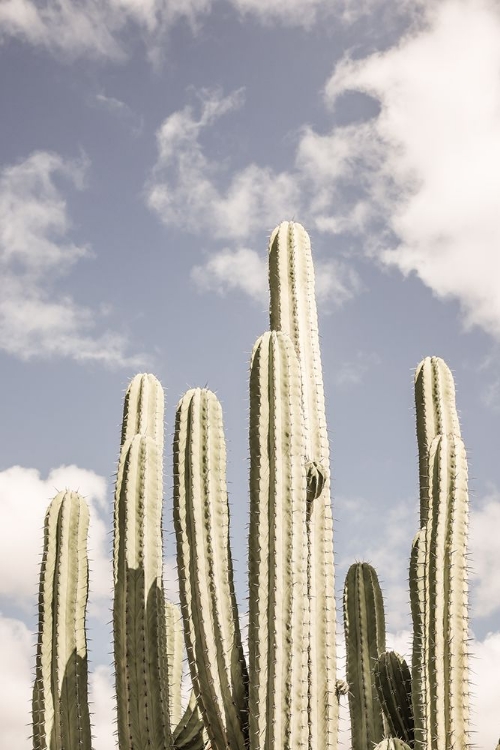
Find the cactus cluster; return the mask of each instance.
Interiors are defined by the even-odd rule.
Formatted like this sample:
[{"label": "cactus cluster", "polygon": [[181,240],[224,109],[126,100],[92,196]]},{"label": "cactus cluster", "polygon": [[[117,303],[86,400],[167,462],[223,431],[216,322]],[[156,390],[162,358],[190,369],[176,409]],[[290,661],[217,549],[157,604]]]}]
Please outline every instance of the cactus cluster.
[{"label": "cactus cluster", "polygon": [[[163,390],[154,375],[135,376],[126,393],[114,505],[114,591],[113,620],[118,743],[121,750],[337,750],[339,694],[348,691],[353,750],[455,750],[468,744],[467,614],[466,549],[467,523],[467,468],[454,402],[453,380],[447,367],[439,358],[428,358],[418,367],[415,379],[420,470],[421,522],[411,553],[410,587],[414,634],[412,666],[385,648],[384,606],[376,572],[365,562],[350,567],[344,587],[344,615],[347,655],[347,686],[337,676],[333,541],[328,444],[310,240],[300,223],[284,222],[273,231],[269,244],[270,329],[254,345],[250,368],[250,520],[248,550],[248,663],[244,652],[234,586],[230,544],[225,442],[221,407],[213,392],[198,388],[187,391],[177,406],[174,436],[174,516],[181,609],[165,599],[162,578],[162,523]],[[88,511],[82,497],[67,490],[54,498],[47,513],[39,599],[39,632],[33,700],[33,750],[91,750],[85,623],[88,582],[86,547]],[[181,709],[182,654],[185,646],[193,688],[185,711]]]}]

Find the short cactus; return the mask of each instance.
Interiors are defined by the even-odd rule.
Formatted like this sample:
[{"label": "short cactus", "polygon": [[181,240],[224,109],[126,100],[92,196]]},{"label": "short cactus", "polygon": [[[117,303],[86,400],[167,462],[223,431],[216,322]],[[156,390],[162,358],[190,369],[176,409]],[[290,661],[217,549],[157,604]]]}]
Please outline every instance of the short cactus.
[{"label": "short cactus", "polygon": [[349,686],[349,704],[351,720],[351,738],[353,750],[365,750],[380,742],[385,734],[383,713],[375,685],[374,667],[385,648],[385,619],[382,595],[377,575],[373,567],[366,563],[355,563],[350,567],[346,577],[343,602],[347,665],[347,682]]},{"label": "short cactus", "polygon": [[[213,392],[196,388],[183,395],[177,408],[174,443],[174,525],[176,534],[181,610],[165,599],[162,578],[162,521],[163,391],[154,375],[136,375],[126,392],[114,505],[114,596],[113,617],[119,750],[338,750],[338,701],[348,691],[354,750],[454,750],[468,743],[467,608],[466,542],[467,538],[467,467],[454,400],[453,377],[440,358],[426,358],[417,369],[415,381],[420,478],[420,528],[414,540],[410,563],[410,594],[414,627],[412,671],[398,655],[385,651],[385,629],[382,596],[375,571],[366,562],[352,565],[347,576],[344,599],[348,683],[339,680],[336,671],[333,534],[329,456],[310,242],[303,226],[283,221],[271,235],[269,246],[270,313],[271,331],[259,338],[253,350],[250,377],[249,660],[245,661],[234,589],[225,467],[226,458],[221,406]],[[83,499],[68,490],[54,498],[46,516],[39,604],[40,623],[33,702],[33,750],[91,750],[84,620],[87,597],[86,537],[89,514]],[[182,639],[187,651],[193,688],[185,711],[181,707]]]}]

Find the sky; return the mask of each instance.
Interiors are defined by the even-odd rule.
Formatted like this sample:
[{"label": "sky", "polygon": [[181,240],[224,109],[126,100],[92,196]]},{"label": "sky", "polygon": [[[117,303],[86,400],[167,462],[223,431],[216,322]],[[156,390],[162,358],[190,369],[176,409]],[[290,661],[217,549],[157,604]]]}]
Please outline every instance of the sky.
[{"label": "sky", "polygon": [[[135,372],[155,372],[166,392],[165,508],[165,580],[169,597],[177,601],[172,514],[172,432],[176,404],[184,391],[197,385],[215,390],[223,405],[229,464],[228,475],[237,593],[244,622],[246,588],[248,366],[253,343],[268,328],[266,258],[269,233],[283,220],[301,221],[312,238],[332,462],[337,602],[349,564],[363,559],[375,565],[384,590],[389,645],[411,656],[407,571],[412,538],[418,527],[418,468],[412,386],[414,369],[425,355],[443,356],[454,374],[461,425],[469,460],[470,514],[470,619],[474,746],[480,750],[493,750],[500,734],[500,575],[496,574],[500,525],[500,197],[500,5],[494,0],[31,0],[0,0],[0,362],[3,384],[0,401],[0,747],[28,749],[38,579],[44,513],[51,498],[65,486],[85,494],[91,510],[89,553],[91,569],[88,623],[95,750],[115,748],[111,646],[111,507],[124,390]],[[342,747],[350,747],[344,705]]]}]

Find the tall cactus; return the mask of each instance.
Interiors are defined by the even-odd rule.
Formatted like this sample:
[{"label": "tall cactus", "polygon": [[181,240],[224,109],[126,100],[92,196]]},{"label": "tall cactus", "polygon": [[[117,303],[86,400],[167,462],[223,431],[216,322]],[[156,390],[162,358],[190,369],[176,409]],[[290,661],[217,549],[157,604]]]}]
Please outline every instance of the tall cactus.
[{"label": "tall cactus", "polygon": [[91,735],[88,703],[87,650],[85,630],[85,621],[88,592],[88,565],[86,548],[89,519],[88,508],[83,498],[75,492],[63,491],[54,496],[46,514],[44,529],[44,546],[40,577],[39,602],[39,626],[32,708],[33,728],[33,745],[38,750],[61,750],[67,748],[91,749]]},{"label": "tall cactus", "polygon": [[226,455],[220,404],[213,393],[205,389],[193,389],[182,398],[177,408],[174,443],[174,522],[176,530],[180,592],[186,642],[193,686],[206,729],[214,750],[222,750],[227,747],[244,750],[247,733],[247,678],[236,608],[229,540],[229,518],[226,483]]},{"label": "tall cactus", "polygon": [[250,750],[305,748],[308,741],[308,694],[307,634],[308,618],[306,575],[306,468],[304,462],[304,433],[300,398],[301,386],[298,360],[290,339],[280,331],[262,335],[253,350],[250,379],[250,458],[249,605]]},{"label": "tall cactus", "polygon": [[310,750],[327,750],[336,747],[338,734],[338,702],[336,698],[336,611],[334,595],[335,584],[333,546],[333,520],[330,495],[329,445],[325,412],[325,405],[316,304],[314,271],[309,236],[300,223],[282,222],[272,233],[269,244],[270,324],[272,330],[279,330],[288,334],[293,342],[299,362],[309,488],[314,487],[307,509],[307,538],[308,550],[307,583],[310,628],[308,638],[308,717]]},{"label": "tall cactus", "polygon": [[[269,241],[270,331],[259,338],[253,350],[250,377],[250,419],[249,659],[245,662],[233,582],[226,480],[226,457],[221,408],[216,396],[206,389],[192,389],[180,400],[177,411],[174,444],[174,508],[181,609],[165,600],[162,579],[162,520],[163,390],[154,375],[138,374],[129,385],[125,399],[114,507],[114,638],[119,750],[338,750],[338,704],[336,667],[333,535],[328,444],[310,241],[302,225],[285,221],[274,230]],[[410,564],[410,589],[414,634],[410,708],[408,670],[396,655],[386,655],[382,598],[375,571],[364,562],[351,566],[346,580],[345,611],[353,750],[408,750],[415,739],[415,750],[455,750],[468,742],[467,621],[467,467],[455,405],[453,378],[443,361],[435,357],[422,361],[415,378],[420,479],[420,527],[413,545]],[[87,663],[84,622],[87,593],[87,508],[83,499],[70,491],[55,496],[46,517],[39,604],[40,628],[33,695],[33,750],[91,750],[87,694]],[[186,646],[193,688],[184,714],[181,709],[181,626]],[[411,707],[415,718],[415,738],[412,733]],[[385,727],[380,704],[384,706],[388,721]]]},{"label": "tall cactus", "polygon": [[417,369],[415,383],[417,414],[417,435],[420,455],[421,527],[414,541],[410,565],[410,587],[414,625],[413,668],[412,687],[415,718],[415,750],[446,750],[467,745],[469,740],[469,694],[467,642],[468,634],[467,573],[466,555],[468,512],[467,463],[456,412],[453,379],[449,370],[441,359],[434,357],[425,359]]}]

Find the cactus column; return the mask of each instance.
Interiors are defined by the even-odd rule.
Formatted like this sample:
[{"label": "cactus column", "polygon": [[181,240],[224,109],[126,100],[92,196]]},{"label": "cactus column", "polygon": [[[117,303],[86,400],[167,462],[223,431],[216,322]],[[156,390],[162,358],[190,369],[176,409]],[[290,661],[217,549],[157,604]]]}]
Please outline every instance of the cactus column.
[{"label": "cactus column", "polygon": [[308,717],[310,750],[332,750],[337,747],[338,725],[338,703],[336,691],[336,610],[334,594],[333,521],[330,496],[329,447],[327,431],[314,283],[314,274],[309,237],[301,224],[283,221],[272,233],[269,245],[270,328],[287,333],[292,340],[299,362],[301,381],[301,392],[305,437],[305,456],[308,467],[307,541],[308,545],[307,590],[310,628],[308,640]]},{"label": "cactus column", "polygon": [[416,374],[417,431],[420,455],[421,511],[421,526],[413,545],[410,567],[410,586],[414,624],[413,671],[412,679],[415,720],[415,750],[449,750],[467,745],[469,740],[469,691],[467,655],[468,620],[466,550],[468,514],[467,465],[464,445],[460,435],[454,400],[453,378],[444,362],[438,358],[428,358],[421,363]]},{"label": "cactus column", "polygon": [[89,514],[85,500],[75,492],[64,491],[57,494],[50,504],[45,518],[44,535],[44,547],[40,577],[39,606],[39,628],[32,710],[33,724],[33,747],[37,750],[91,750],[91,738],[88,702],[88,676],[85,620],[88,591],[87,539]]}]

